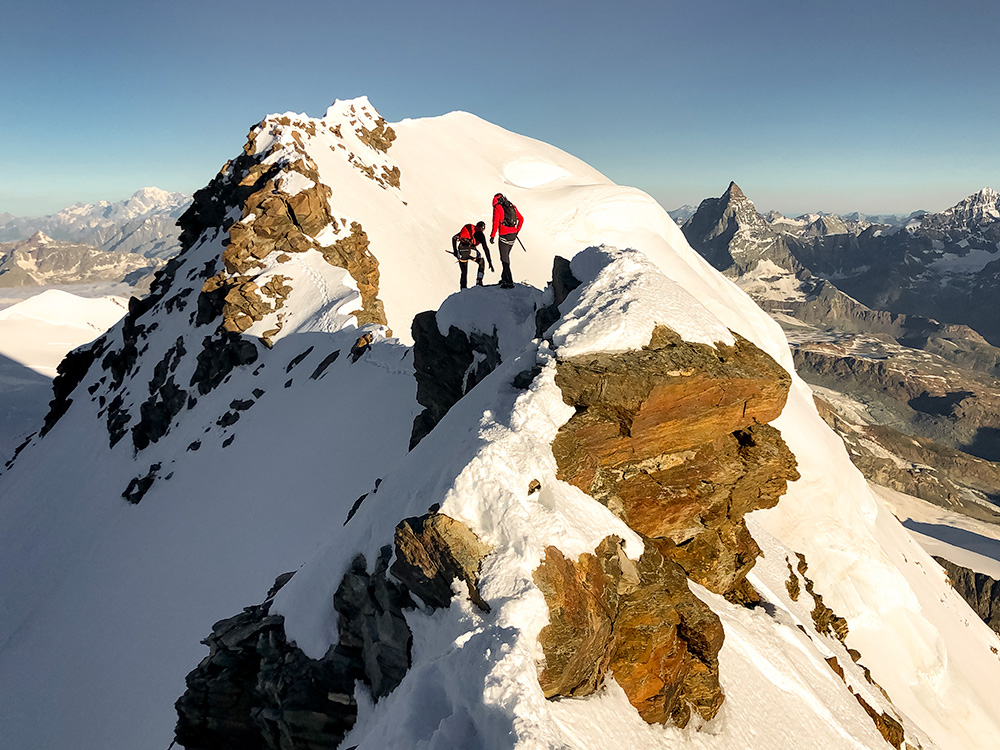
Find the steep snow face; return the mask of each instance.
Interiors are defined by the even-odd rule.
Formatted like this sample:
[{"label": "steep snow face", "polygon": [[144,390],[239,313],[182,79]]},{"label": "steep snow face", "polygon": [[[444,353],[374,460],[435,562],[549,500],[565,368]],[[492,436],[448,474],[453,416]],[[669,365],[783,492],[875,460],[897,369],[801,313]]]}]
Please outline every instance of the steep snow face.
[{"label": "steep snow face", "polygon": [[[552,372],[559,351],[641,346],[657,323],[673,326],[691,340],[713,343],[741,333],[791,371],[791,358],[781,331],[749,298],[694,253],[671,218],[644,192],[615,185],[584,163],[548,145],[503,130],[465,112],[393,124],[389,134],[366,99],[335,103],[322,119],[288,113],[267,118],[255,131],[247,155],[278,175],[281,191],[306,205],[314,188],[326,187],[332,224],[308,228],[320,248],[280,256],[268,250],[248,274],[283,298],[283,326],[268,349],[258,328],[221,333],[219,312],[200,290],[218,272],[237,223],[252,221],[238,205],[222,206],[174,264],[148,307],[109,331],[62,418],[0,477],[0,717],[7,740],[19,748],[128,749],[170,745],[176,700],[214,622],[261,600],[277,574],[299,570],[275,600],[291,637],[311,656],[321,655],[337,633],[329,597],[358,551],[373,559],[399,520],[436,504],[496,546],[482,573],[482,593],[495,607],[485,616],[457,597],[447,611],[413,613],[413,667],[396,690],[376,704],[359,688],[361,715],[346,747],[604,748],[612,743],[634,747],[883,747],[884,741],[847,686],[878,711],[895,715],[923,747],[993,748],[1000,729],[989,700],[1000,692],[997,639],[946,586],[943,576],[871,494],[838,440],[816,414],[808,388],[797,378],[778,426],[797,458],[802,476],[776,508],[753,517],[751,526],[766,554],[752,575],[768,605],[749,611],[700,591],[726,624],[721,676],[728,699],[720,716],[698,731],[645,726],[613,684],[592,699],[546,702],[536,681],[537,635],[548,615],[530,573],[550,540],[574,557],[614,532],[638,555],[643,542],[599,504],[556,478],[549,442],[571,411],[562,400]],[[503,361],[410,452],[406,452],[416,404],[408,326],[414,313],[441,307],[441,323],[500,335]],[[471,289],[461,293],[449,238],[467,221],[491,221],[490,198],[500,190],[513,200],[527,219],[512,260],[516,289]],[[356,223],[378,265],[377,294],[388,325],[356,325],[363,283],[324,255]],[[792,599],[785,586],[801,552],[816,591],[852,628],[846,640],[894,702],[890,705],[839,642],[812,629],[810,597]],[[543,293],[556,254],[569,258],[582,286],[567,298],[548,341],[532,340],[534,310],[552,298]],[[525,392],[510,385],[516,374],[538,367],[540,373]],[[315,165],[315,178],[293,167],[305,154]],[[542,491],[525,499],[529,480],[540,479]],[[826,663],[834,655],[846,676],[841,680]],[[351,522],[344,524],[359,496],[368,493]],[[142,422],[141,441],[128,431]]]}]

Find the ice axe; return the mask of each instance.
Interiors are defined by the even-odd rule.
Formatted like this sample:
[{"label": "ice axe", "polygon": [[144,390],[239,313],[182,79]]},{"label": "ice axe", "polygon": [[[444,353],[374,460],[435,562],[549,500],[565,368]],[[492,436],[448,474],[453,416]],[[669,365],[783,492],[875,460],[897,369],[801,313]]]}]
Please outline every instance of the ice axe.
[{"label": "ice axe", "polygon": [[523,250],[526,252],[526,249],[524,245],[519,236],[517,236],[517,240],[521,245]]}]

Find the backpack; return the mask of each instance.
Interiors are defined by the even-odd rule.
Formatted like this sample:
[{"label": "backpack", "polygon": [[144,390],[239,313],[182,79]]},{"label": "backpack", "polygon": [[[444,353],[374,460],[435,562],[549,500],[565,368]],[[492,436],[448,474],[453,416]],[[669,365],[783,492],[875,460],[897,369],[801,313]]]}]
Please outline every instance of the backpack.
[{"label": "backpack", "polygon": [[475,227],[471,224],[467,224],[462,227],[458,236],[458,250],[457,257],[462,261],[466,261],[471,258],[472,252],[476,245],[475,232]]},{"label": "backpack", "polygon": [[516,227],[518,224],[517,211],[514,205],[506,197],[502,196],[498,198],[498,202],[502,207],[504,212],[504,216],[501,222],[501,226],[512,227]]},{"label": "backpack", "polygon": [[459,245],[462,246],[474,247],[476,245],[475,228],[473,224],[466,224],[461,228],[459,235]]}]

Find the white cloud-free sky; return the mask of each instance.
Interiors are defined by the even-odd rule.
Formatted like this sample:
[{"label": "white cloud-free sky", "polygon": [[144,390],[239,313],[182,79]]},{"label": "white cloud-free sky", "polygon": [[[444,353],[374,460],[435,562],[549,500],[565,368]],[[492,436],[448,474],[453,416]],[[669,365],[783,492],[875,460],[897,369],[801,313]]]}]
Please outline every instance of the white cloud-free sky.
[{"label": "white cloud-free sky", "polygon": [[332,101],[365,94],[389,121],[463,110],[570,151],[622,184],[639,186],[669,208],[719,195],[735,179],[759,207],[792,214],[812,210],[886,212],[943,209],[984,186],[1000,187],[1000,79],[995,74],[995,38],[1000,25],[1000,5],[990,0],[845,0],[839,3],[643,0],[614,3],[512,0],[466,3],[444,0],[372,4],[334,1],[188,0],[149,4],[109,0],[93,3],[40,0],[8,7],[0,33],[4,51],[0,170],[0,214],[45,215],[78,201],[120,200],[146,184],[189,193],[205,185],[226,160],[238,154],[248,129],[269,113],[289,110],[320,116]]}]

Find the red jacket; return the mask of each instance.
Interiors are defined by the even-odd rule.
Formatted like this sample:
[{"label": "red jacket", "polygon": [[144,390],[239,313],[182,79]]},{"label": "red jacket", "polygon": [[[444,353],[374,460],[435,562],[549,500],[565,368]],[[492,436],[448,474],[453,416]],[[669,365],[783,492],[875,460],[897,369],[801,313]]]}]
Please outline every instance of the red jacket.
[{"label": "red jacket", "polygon": [[501,225],[504,217],[504,210],[498,199],[494,199],[493,204],[493,219],[490,239],[493,241],[498,231],[500,235],[505,235],[519,232],[524,222],[523,217],[515,205],[515,212],[517,216],[517,223],[516,227],[505,226]]}]

